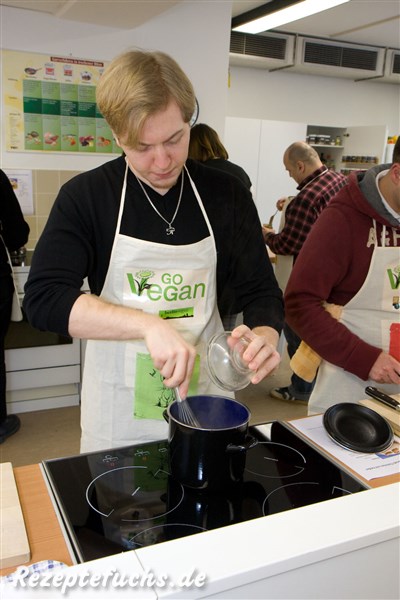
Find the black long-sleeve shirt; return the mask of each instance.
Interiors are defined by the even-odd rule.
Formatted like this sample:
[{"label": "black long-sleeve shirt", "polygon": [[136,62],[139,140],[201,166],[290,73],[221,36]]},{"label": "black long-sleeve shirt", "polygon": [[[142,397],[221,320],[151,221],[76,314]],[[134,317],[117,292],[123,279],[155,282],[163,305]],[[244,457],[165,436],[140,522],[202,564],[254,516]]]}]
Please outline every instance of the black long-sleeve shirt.
[{"label": "black long-sleeve shirt", "polygon": [[[72,179],[61,188],[43,233],[36,246],[28,281],[25,288],[24,308],[31,324],[37,328],[67,334],[69,316],[72,306],[81,293],[82,281],[87,275],[91,292],[97,295],[101,293],[108,267],[116,226],[125,169],[125,159],[120,157]],[[222,315],[232,312],[232,297],[225,290],[234,289],[235,310],[243,310],[245,323],[252,328],[263,325],[271,326],[280,332],[283,320],[283,299],[265,250],[260,223],[251,194],[242,183],[228,174],[206,167],[200,163],[188,160],[187,167],[200,195],[214,234],[217,253],[217,293],[219,310]],[[207,226],[186,174],[181,205],[173,223],[175,235],[166,236],[166,224],[156,213],[144,195],[133,173],[129,170],[121,234],[159,243],[179,245],[197,242],[209,235]],[[155,206],[166,219],[170,220],[176,208],[181,178],[165,195],[160,195],[149,187],[145,186],[147,192]]]},{"label": "black long-sleeve shirt", "polygon": [[[13,251],[18,249],[23,246],[27,242],[29,234],[29,227],[25,220],[20,206],[11,184],[6,174],[0,169],[0,233],[8,250]],[[6,251],[3,244],[0,239],[0,277],[11,273],[11,269],[9,265]]]}]

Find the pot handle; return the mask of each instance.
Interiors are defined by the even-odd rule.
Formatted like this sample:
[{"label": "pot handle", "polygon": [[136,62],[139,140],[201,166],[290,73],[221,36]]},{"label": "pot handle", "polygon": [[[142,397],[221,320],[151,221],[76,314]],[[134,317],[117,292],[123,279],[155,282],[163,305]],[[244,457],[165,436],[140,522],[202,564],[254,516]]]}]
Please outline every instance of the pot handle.
[{"label": "pot handle", "polygon": [[227,453],[242,452],[247,451],[253,447],[258,443],[256,438],[255,437],[247,434],[244,443],[239,445],[233,444],[229,444],[226,449]]},{"label": "pot handle", "polygon": [[168,414],[167,409],[165,409],[162,414],[164,419],[168,424],[169,422],[169,418]]}]

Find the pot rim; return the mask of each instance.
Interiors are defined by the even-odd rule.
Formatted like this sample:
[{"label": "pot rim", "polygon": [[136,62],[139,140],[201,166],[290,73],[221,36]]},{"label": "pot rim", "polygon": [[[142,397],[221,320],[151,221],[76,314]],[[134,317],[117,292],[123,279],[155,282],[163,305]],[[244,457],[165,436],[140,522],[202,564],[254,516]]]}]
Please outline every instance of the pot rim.
[{"label": "pot rim", "polygon": [[251,413],[247,406],[233,398],[228,398],[230,397],[214,394],[200,394],[192,396],[188,396],[187,399],[207,396],[206,397],[210,398],[221,398],[228,401],[239,405],[247,411],[248,415],[244,421],[232,426],[227,427],[211,428],[190,425],[180,421],[171,414],[170,407],[179,402],[175,400],[169,404],[166,410],[170,419],[181,426],[189,429],[193,429],[197,431],[215,432],[222,431],[226,431],[233,430],[247,424],[248,425],[251,417]]}]

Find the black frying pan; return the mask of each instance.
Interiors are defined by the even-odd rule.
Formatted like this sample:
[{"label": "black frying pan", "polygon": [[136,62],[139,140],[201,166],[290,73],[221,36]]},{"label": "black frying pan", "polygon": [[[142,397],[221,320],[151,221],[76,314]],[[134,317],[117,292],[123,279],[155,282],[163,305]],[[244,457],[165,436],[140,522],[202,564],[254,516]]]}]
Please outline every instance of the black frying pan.
[{"label": "black frying pan", "polygon": [[344,447],[351,450],[364,453],[375,453],[386,449],[393,443],[393,432],[389,424],[381,415],[367,407],[361,405],[350,403],[339,403],[327,409],[323,417],[323,424],[328,434],[335,442]]}]

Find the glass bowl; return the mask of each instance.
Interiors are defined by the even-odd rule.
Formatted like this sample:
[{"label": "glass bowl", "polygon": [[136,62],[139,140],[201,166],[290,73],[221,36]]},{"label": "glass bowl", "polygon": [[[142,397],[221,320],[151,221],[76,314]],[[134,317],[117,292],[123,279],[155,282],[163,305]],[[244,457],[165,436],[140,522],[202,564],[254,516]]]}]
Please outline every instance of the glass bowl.
[{"label": "glass bowl", "polygon": [[244,388],[249,384],[254,372],[249,369],[243,362],[241,357],[248,345],[248,341],[244,337],[236,339],[231,337],[231,331],[225,331],[212,337],[208,342],[207,351],[207,367],[211,380],[219,387],[227,391],[236,391]]}]

